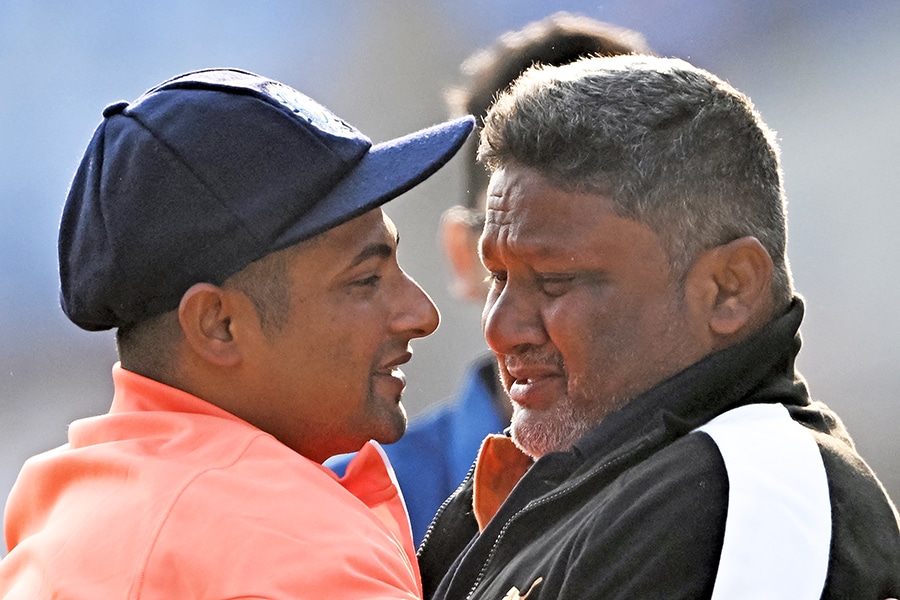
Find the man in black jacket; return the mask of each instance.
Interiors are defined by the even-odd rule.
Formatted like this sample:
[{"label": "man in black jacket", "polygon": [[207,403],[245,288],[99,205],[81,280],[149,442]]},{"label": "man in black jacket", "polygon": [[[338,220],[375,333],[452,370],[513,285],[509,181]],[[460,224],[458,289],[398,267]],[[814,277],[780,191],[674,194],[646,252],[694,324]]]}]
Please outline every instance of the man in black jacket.
[{"label": "man in black jacket", "polygon": [[502,382],[514,405],[509,435],[487,438],[470,476],[439,512],[418,552],[427,596],[435,598],[882,598],[900,593],[900,523],[895,506],[861,457],[835,413],[809,397],[805,382],[794,369],[804,305],[793,289],[786,253],[786,215],[778,149],[773,135],[745,96],[711,74],[676,59],[630,56],[586,59],[566,66],[532,68],[490,109],[478,155],[493,170],[480,252],[493,280],[483,315],[484,334],[498,360]]}]

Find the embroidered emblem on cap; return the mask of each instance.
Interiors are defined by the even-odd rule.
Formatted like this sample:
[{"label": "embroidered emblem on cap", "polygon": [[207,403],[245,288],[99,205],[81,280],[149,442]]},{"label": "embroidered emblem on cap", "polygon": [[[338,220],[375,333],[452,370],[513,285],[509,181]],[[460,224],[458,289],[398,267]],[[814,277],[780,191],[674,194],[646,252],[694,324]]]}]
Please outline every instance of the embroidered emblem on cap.
[{"label": "embroidered emblem on cap", "polygon": [[268,94],[296,114],[306,120],[320,130],[339,137],[357,137],[357,133],[352,127],[322,106],[307,96],[288,86],[274,81],[267,81],[260,86]]}]

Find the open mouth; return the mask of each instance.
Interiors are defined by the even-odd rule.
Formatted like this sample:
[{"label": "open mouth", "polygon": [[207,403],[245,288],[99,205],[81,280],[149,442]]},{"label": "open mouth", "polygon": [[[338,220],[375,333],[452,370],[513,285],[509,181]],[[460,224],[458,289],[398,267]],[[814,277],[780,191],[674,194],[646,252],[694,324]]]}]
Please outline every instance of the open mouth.
[{"label": "open mouth", "polygon": [[539,373],[509,373],[510,377],[507,393],[512,401],[518,404],[535,408],[545,407],[553,403],[565,394],[565,379],[560,372],[542,369]]},{"label": "open mouth", "polygon": [[379,370],[387,371],[391,371],[397,369],[401,365],[406,363],[410,361],[412,357],[412,353],[409,349],[393,359],[389,361],[385,362]]},{"label": "open mouth", "polygon": [[412,358],[412,353],[408,351],[381,365],[381,366],[374,371],[374,375],[380,380],[388,382],[402,390],[406,385],[407,381],[405,373],[401,370],[400,365],[407,363]]},{"label": "open mouth", "polygon": [[554,365],[514,365],[506,364],[506,370],[511,380],[513,385],[531,385],[547,379],[556,378],[563,375],[560,369]]}]

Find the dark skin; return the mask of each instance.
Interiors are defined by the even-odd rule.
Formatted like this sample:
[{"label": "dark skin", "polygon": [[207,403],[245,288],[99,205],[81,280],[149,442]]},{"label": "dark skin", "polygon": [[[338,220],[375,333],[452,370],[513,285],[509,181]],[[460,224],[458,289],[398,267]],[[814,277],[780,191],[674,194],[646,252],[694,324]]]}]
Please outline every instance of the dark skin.
[{"label": "dark skin", "polygon": [[691,268],[681,290],[660,238],[648,226],[616,215],[611,200],[600,194],[562,191],[534,170],[512,166],[494,173],[487,201],[487,221],[481,240],[482,258],[493,279],[482,318],[486,340],[498,359],[502,383],[513,402],[512,439],[533,456],[567,448],[605,416],[649,388],[714,351],[734,343],[769,321],[773,314],[771,295],[772,261],[756,238],[741,238],[702,253]]},{"label": "dark skin", "polygon": [[425,292],[399,267],[396,253],[398,238],[394,225],[378,208],[322,234],[322,238],[290,255],[289,276],[291,287],[290,316],[278,332],[265,331],[249,298],[238,289],[204,283],[195,284],[184,294],[177,313],[182,335],[174,362],[179,366],[172,384],[217,405],[269,433],[299,453],[319,463],[337,453],[356,451],[370,438],[388,444],[400,438],[406,427],[406,414],[400,399],[406,381],[399,366],[411,359],[410,340],[431,334],[440,322],[437,310]]}]

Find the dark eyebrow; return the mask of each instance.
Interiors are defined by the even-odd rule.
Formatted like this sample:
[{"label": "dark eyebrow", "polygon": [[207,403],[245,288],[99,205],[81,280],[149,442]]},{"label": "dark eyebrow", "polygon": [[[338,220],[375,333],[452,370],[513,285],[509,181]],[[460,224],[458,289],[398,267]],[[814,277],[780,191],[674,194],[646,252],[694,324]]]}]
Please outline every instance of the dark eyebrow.
[{"label": "dark eyebrow", "polygon": [[[356,266],[372,258],[386,259],[391,257],[394,252],[394,247],[386,243],[375,243],[367,246],[354,257],[350,264],[351,268]],[[399,236],[397,236],[397,242],[399,242]]]}]

